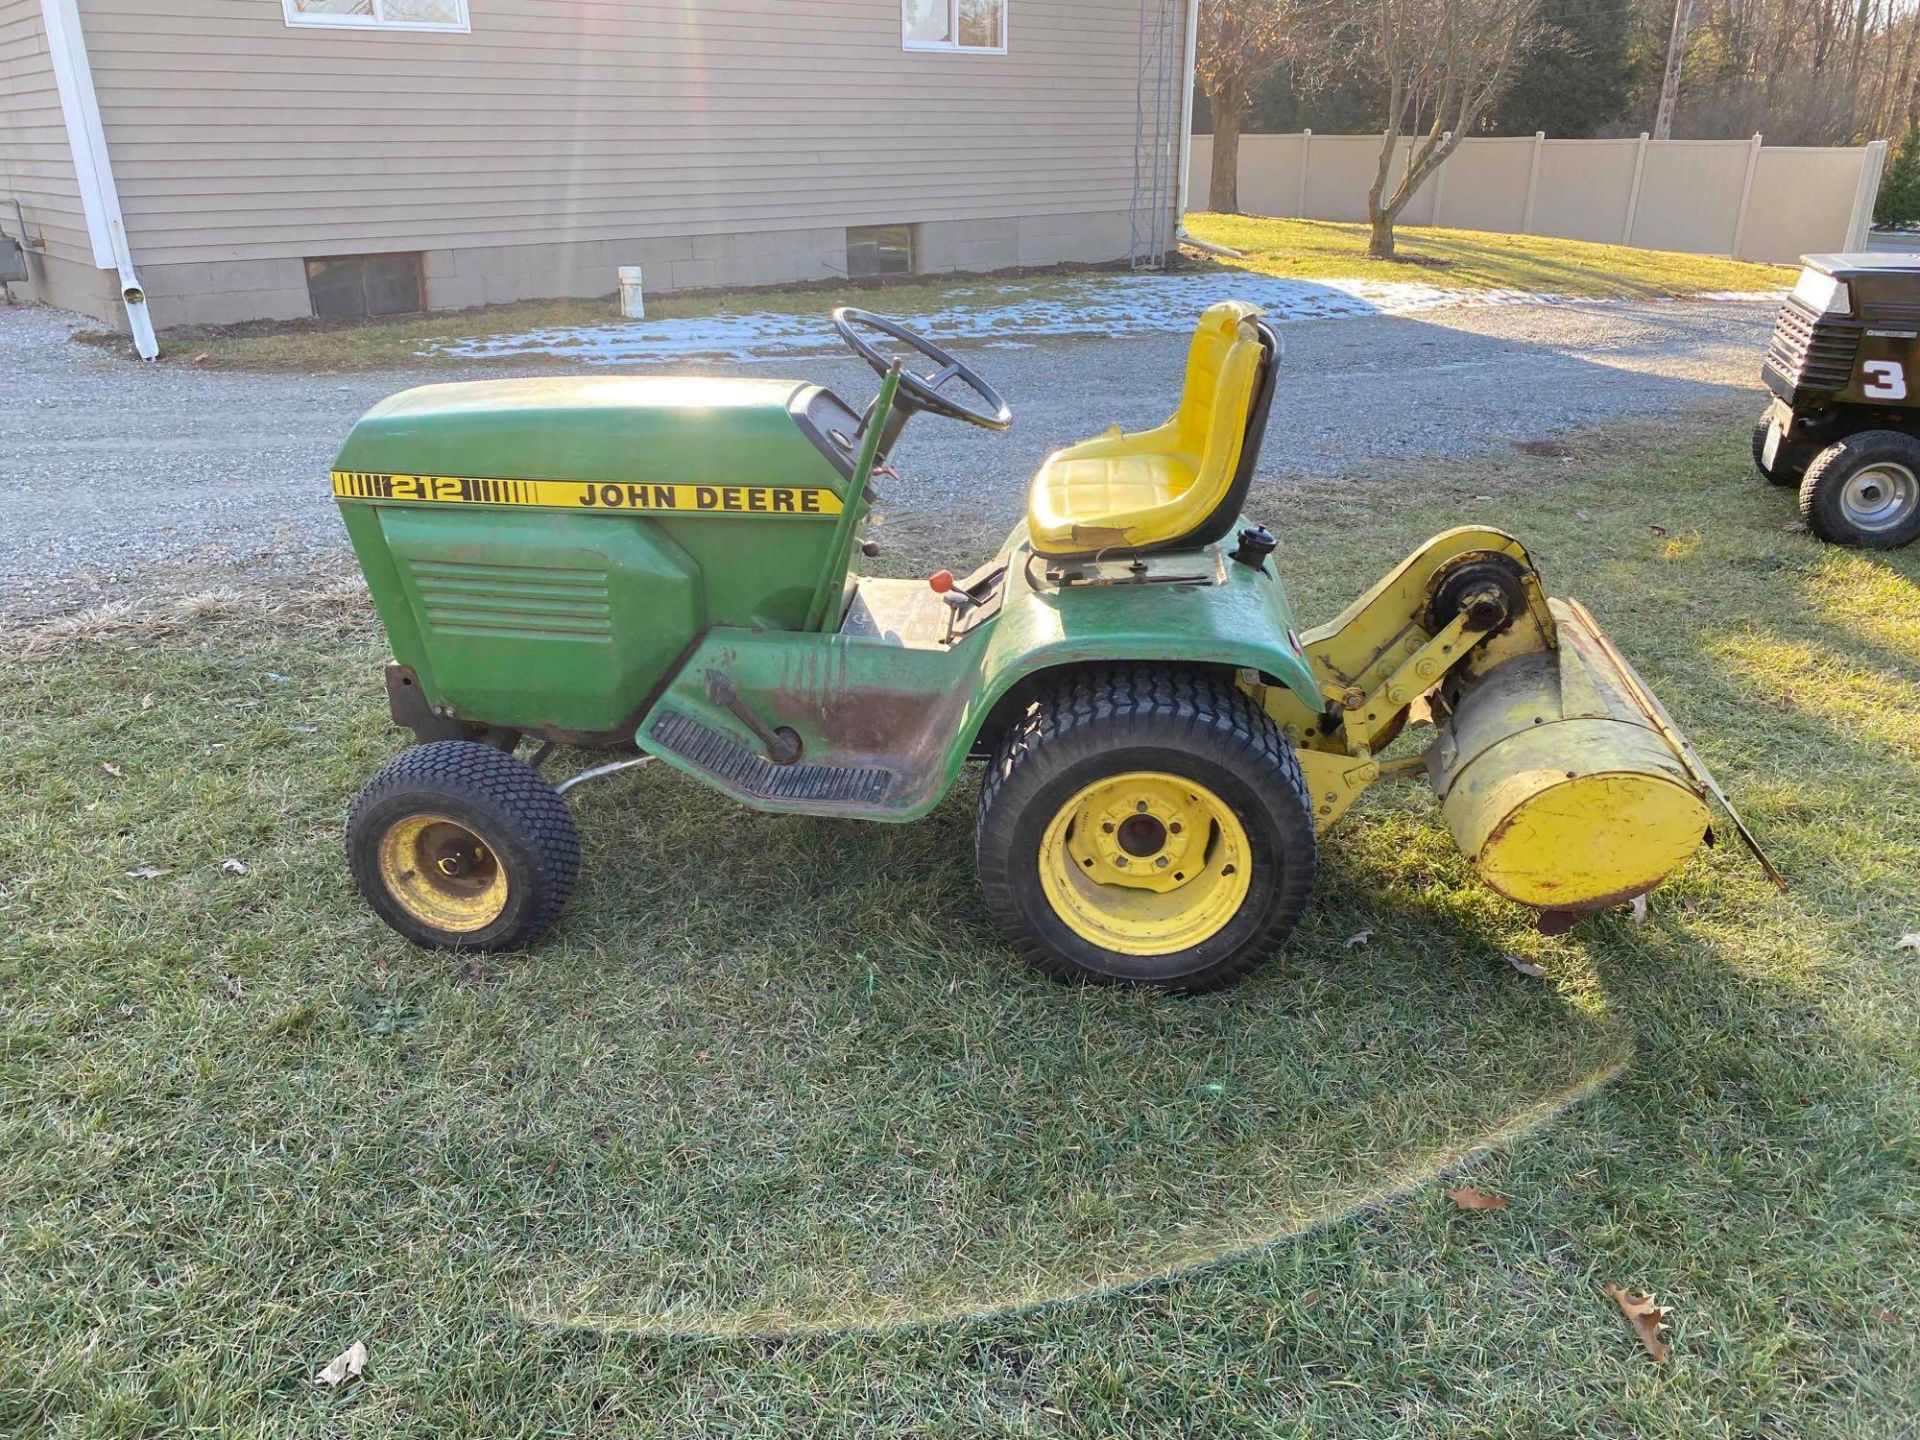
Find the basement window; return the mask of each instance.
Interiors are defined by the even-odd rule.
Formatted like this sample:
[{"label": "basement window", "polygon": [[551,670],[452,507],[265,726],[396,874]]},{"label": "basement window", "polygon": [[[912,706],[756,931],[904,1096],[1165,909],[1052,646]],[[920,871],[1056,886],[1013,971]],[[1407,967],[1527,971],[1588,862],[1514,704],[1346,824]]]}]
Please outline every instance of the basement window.
[{"label": "basement window", "polygon": [[286,23],[291,26],[317,26],[445,31],[459,33],[470,32],[468,0],[282,0]]},{"label": "basement window", "polygon": [[1007,53],[1007,0],[902,0],[903,48],[910,50],[955,50],[995,54]]},{"label": "basement window", "polygon": [[910,224],[848,227],[847,232],[847,276],[857,278],[910,274],[914,272],[913,228]]},{"label": "basement window", "polygon": [[360,319],[420,312],[423,308],[421,258],[417,252],[374,255],[308,258],[305,262],[311,303],[316,316],[332,319]]}]

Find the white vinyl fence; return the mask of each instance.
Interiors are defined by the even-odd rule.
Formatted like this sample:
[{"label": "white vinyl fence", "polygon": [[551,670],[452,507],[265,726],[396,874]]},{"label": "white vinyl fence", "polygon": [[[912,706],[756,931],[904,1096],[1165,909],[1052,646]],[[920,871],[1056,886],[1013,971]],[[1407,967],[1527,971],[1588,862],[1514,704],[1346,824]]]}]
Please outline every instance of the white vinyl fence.
[{"label": "white vinyl fence", "polygon": [[[1885,141],[1856,148],[1766,147],[1760,136],[1736,141],[1567,140],[1534,137],[1466,139],[1415,195],[1399,218],[1406,224],[1553,236],[1790,264],[1804,253],[1863,249],[1885,158]],[[1324,136],[1307,133],[1241,136],[1238,174],[1240,208],[1246,214],[1363,222],[1381,136]],[[1212,136],[1195,136],[1189,210],[1208,210]],[[1407,143],[1399,147],[1394,181],[1406,163]]]}]

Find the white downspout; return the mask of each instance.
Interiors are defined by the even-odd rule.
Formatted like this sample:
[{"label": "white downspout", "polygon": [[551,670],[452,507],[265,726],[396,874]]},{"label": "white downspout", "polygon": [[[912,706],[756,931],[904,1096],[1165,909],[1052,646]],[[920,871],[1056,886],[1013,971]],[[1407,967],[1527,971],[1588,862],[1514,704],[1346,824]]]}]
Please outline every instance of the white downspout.
[{"label": "white downspout", "polygon": [[110,162],[76,0],[40,0],[43,19],[95,263],[98,268],[116,270],[132,336],[139,356],[150,361],[160,354],[143,290],[133,265],[120,202]]},{"label": "white downspout", "polygon": [[1188,207],[1190,181],[1193,117],[1197,56],[1197,34],[1200,0],[1189,0],[1184,33],[1185,66],[1183,82],[1183,102],[1181,118],[1181,145],[1178,176],[1178,213],[1176,219],[1176,234],[1184,238],[1184,217]]},{"label": "white downspout", "polygon": [[1176,242],[1213,254],[1242,259],[1242,252],[1198,240],[1187,232],[1184,221],[1188,209],[1192,152],[1193,105],[1196,82],[1199,9],[1201,0],[1188,0],[1185,33],[1185,66],[1179,166],[1178,195],[1175,235]]}]

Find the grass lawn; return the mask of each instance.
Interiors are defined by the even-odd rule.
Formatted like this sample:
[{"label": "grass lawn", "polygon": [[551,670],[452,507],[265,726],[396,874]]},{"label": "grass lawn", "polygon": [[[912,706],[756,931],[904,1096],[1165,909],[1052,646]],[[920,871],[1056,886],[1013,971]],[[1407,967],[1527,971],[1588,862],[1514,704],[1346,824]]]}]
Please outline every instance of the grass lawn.
[{"label": "grass lawn", "polygon": [[[1240,270],[1301,280],[1338,279],[1391,280],[1464,290],[1513,289],[1566,295],[1664,297],[1708,292],[1773,290],[1792,284],[1795,272],[1781,267],[1540,237],[1400,227],[1400,261],[1377,261],[1366,257],[1366,226],[1204,214],[1187,217],[1196,237],[1244,251],[1246,259],[1187,258],[1184,270]],[[208,367],[319,371],[445,366],[446,358],[419,353],[426,343],[620,322],[616,302],[610,298],[541,300],[361,323],[271,322],[209,330],[179,329],[165,333],[162,360]],[[648,318],[666,320],[736,313],[823,315],[837,305],[848,304],[909,317],[951,306],[1008,305],[1070,297],[1102,278],[1099,269],[1067,268],[969,277],[811,283],[774,289],[687,292],[648,298]],[[101,341],[123,349],[121,337],[101,335]],[[510,357],[524,368],[529,356]]]},{"label": "grass lawn", "polygon": [[1650,250],[1548,237],[1409,226],[1396,227],[1396,260],[1376,260],[1367,255],[1369,231],[1366,225],[1215,214],[1188,215],[1187,228],[1197,239],[1243,251],[1245,260],[1220,260],[1223,265],[1287,278],[1415,281],[1459,289],[1513,289],[1567,295],[1657,298],[1704,293],[1778,290],[1792,285],[1797,269],[1729,260],[1715,256]]},{"label": "grass lawn", "polygon": [[[1419,786],[1371,794],[1329,838],[1310,917],[1281,957],[1229,995],[1187,1000],[1066,989],[1026,976],[995,937],[971,882],[972,781],[931,820],[906,829],[748,814],[658,767],[581,791],[585,879],[557,935],[532,955],[460,962],[407,949],[350,892],[339,827],[353,791],[400,743],[384,724],[380,638],[356,592],[211,600],[163,625],[123,621],[39,636],[0,691],[0,1434],[43,1436],[1051,1435],[1865,1437],[1907,1434],[1920,1397],[1920,954],[1894,947],[1920,923],[1920,554],[1849,554],[1784,529],[1792,506],[1749,473],[1744,423],[1720,420],[1576,439],[1572,460],[1525,457],[1256,495],[1304,615],[1321,618],[1425,535],[1471,514],[1524,536],[1556,591],[1588,599],[1704,751],[1795,883],[1783,896],[1724,843],[1654,895],[1644,924],[1610,913],[1555,941],[1473,883]],[[1600,1289],[1614,1281],[1673,1306],[1671,1360],[1644,1355]],[[333,1391],[309,1377],[357,1338],[371,1353],[364,1378]],[[1501,1192],[1509,1210],[1456,1212],[1443,1183]]]}]

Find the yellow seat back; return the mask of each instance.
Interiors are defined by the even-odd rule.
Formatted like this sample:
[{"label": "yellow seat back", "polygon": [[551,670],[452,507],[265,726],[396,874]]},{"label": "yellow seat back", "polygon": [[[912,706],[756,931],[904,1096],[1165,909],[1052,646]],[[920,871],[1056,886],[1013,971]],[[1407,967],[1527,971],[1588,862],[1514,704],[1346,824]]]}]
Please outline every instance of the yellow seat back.
[{"label": "yellow seat back", "polygon": [[1189,459],[1193,477],[1182,500],[1195,527],[1225,495],[1237,470],[1264,352],[1252,321],[1259,309],[1245,302],[1227,300],[1204,311],[1192,341],[1181,405],[1170,423],[1176,435],[1176,449]]}]

